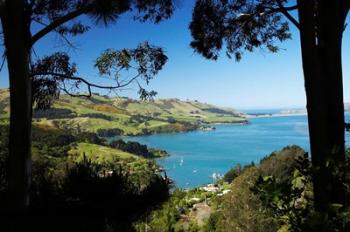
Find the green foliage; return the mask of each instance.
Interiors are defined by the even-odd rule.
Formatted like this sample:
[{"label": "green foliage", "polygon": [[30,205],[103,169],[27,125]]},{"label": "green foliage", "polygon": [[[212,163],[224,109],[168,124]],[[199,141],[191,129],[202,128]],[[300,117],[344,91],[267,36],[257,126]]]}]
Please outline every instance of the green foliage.
[{"label": "green foliage", "polygon": [[[304,156],[297,156],[293,165],[287,165],[286,170],[290,170],[288,176],[288,172],[281,172],[286,178],[271,176],[259,177],[253,189],[261,198],[265,206],[273,210],[275,217],[280,221],[281,225],[279,231],[347,231],[350,229],[349,216],[349,208],[339,204],[331,204],[322,215],[314,210],[312,184],[312,167],[306,153]],[[348,185],[349,180],[345,178],[346,174],[337,172],[342,165],[337,165],[334,171],[334,177],[340,179],[344,185]],[[349,192],[346,190],[345,195],[349,196]],[[348,167],[348,161],[343,166]],[[344,168],[345,171],[349,168]],[[288,163],[286,159],[284,162]]]},{"label": "green foliage", "polygon": [[272,209],[275,214],[274,217],[280,221],[281,225],[280,230],[284,228],[288,228],[288,231],[305,231],[305,224],[309,216],[313,211],[311,178],[308,174],[307,176],[301,173],[297,167],[292,175],[291,182],[283,182],[277,183],[275,178],[266,176],[264,178],[260,176],[255,185],[253,191],[257,192],[265,206]]},{"label": "green foliage", "polygon": [[292,228],[298,228],[301,224],[301,220],[306,221],[308,214],[312,208],[312,194],[310,182],[310,163],[306,157],[304,157],[305,153],[302,149],[296,146],[289,146],[262,159],[259,165],[249,165],[241,169],[239,165],[229,171],[226,176],[229,180],[233,179],[231,186],[231,192],[221,198],[216,198],[216,212],[210,217],[208,222],[204,228],[208,231],[279,231],[293,231]]},{"label": "green foliage", "polygon": [[[33,110],[33,118],[44,118],[51,119],[68,118],[73,118],[77,116],[77,114],[71,110],[69,109],[51,108],[49,109],[37,109]],[[44,106],[40,107],[43,108],[43,107]]]},{"label": "green foliage", "polygon": [[147,228],[147,231],[157,232],[170,231],[177,231],[176,229],[178,225],[177,224],[181,214],[187,208],[182,204],[184,203],[183,199],[186,194],[185,192],[177,189],[172,193],[171,197],[167,202],[162,205],[160,209],[153,212],[146,220],[146,224],[142,223],[135,224],[136,231],[141,232],[146,231],[145,228]]},{"label": "green foliage", "polygon": [[67,157],[68,152],[71,148],[71,143],[72,143],[77,141],[76,137],[70,134],[65,134],[61,132],[53,130],[42,130],[37,128],[33,128],[32,139],[33,140],[32,145],[34,149],[34,153],[33,155],[35,159],[38,156],[48,155],[54,157]]},{"label": "green foliage", "polygon": [[[100,75],[105,77],[112,78],[116,80],[120,88],[124,87],[131,83],[138,78],[145,80],[147,84],[160,71],[167,61],[167,57],[164,53],[162,48],[158,47],[152,46],[147,42],[144,42],[135,49],[123,49],[119,51],[114,50],[110,49],[105,50],[97,60],[95,66],[98,70]],[[140,98],[144,100],[148,98],[152,98],[156,94],[154,91],[148,92],[139,85],[140,89],[139,94],[140,94]],[[130,74],[134,78],[127,79],[122,77],[121,71],[128,71],[136,70],[136,74]],[[115,70],[120,70],[116,72]]]},{"label": "green foliage", "polygon": [[106,143],[106,140],[100,137],[95,133],[89,132],[82,132],[78,133],[75,133],[76,138],[76,142],[81,142],[94,144],[103,145]]},{"label": "green foliage", "polygon": [[[147,84],[150,79],[153,78],[166,62],[167,58],[163,53],[162,49],[151,46],[146,42],[135,49],[129,50],[124,48],[121,52],[110,50],[105,51],[97,60],[95,66],[98,68],[101,75],[111,74],[112,69],[114,73],[112,79],[116,81],[117,86],[101,86],[91,83],[80,77],[75,76],[76,72],[76,65],[70,62],[70,58],[68,54],[63,52],[57,52],[38,60],[30,65],[30,75],[33,80],[33,102],[38,109],[46,109],[50,107],[54,100],[58,99],[61,90],[71,95],[78,96],[91,96],[91,87],[107,89],[118,89],[126,86],[139,77],[146,80]],[[87,24],[88,20],[84,22],[74,19],[80,16],[84,15],[89,17],[93,23],[98,24],[102,23],[106,26],[116,22],[121,15],[131,10],[137,12],[134,18],[143,21],[152,21],[156,23],[169,18],[172,14],[174,8],[172,0],[161,1],[157,0],[147,1],[142,0],[132,1],[101,0],[83,1],[78,1],[58,0],[53,2],[45,0],[40,2],[24,3],[24,10],[28,15],[25,24],[30,26],[33,20],[39,28],[34,34],[30,33],[28,50],[40,39],[51,31],[57,33],[71,47],[71,43],[66,37],[80,35],[88,31],[91,27]],[[135,77],[125,82],[119,78],[120,71],[130,71],[130,67],[137,63],[134,70],[138,71]],[[77,89],[83,84],[87,87],[88,94],[83,94],[77,93]],[[139,94],[142,98],[153,95],[153,90],[149,93],[146,91]]]},{"label": "green foliage", "polygon": [[[211,193],[206,193],[197,188],[185,192],[176,190],[169,200],[159,209],[151,213],[151,215],[135,225],[138,231],[192,231],[215,231],[219,232],[254,231],[331,231],[346,231],[349,213],[341,206],[333,205],[333,211],[338,213],[329,214],[329,218],[320,218],[313,209],[313,198],[311,180],[311,168],[307,153],[297,146],[289,146],[262,159],[259,165],[250,164],[242,168],[238,165],[226,174],[227,182],[231,181],[231,184],[226,184],[232,191],[222,196]],[[210,205],[213,212],[204,226],[199,227],[189,219],[185,220],[193,205],[192,198],[198,198],[200,202],[210,198]],[[224,187],[225,182],[219,182],[220,187]]]},{"label": "green foliage", "polygon": [[225,195],[221,203],[223,219],[219,221],[219,225],[216,226],[218,231],[244,231],[248,232],[263,231],[276,231],[279,225],[273,217],[271,210],[265,208],[259,197],[251,191],[251,190],[258,176],[258,168],[252,167],[247,169],[233,181],[231,188],[231,192]]},{"label": "green foliage", "polygon": [[[116,153],[115,159],[106,159],[113,154],[103,154],[105,162],[89,159],[83,154],[81,159],[68,153],[66,148],[71,148],[80,140],[91,140],[92,133],[87,133],[81,137],[54,129],[45,129],[34,127],[33,136],[33,154],[32,185],[30,190],[31,202],[27,217],[28,222],[28,228],[40,231],[48,226],[55,225],[59,231],[81,231],[83,227],[88,226],[91,231],[103,231],[107,226],[115,231],[129,231],[133,221],[146,214],[160,203],[167,199],[169,194],[169,181],[162,177],[158,171],[158,166],[153,162],[140,158],[135,158],[129,153],[118,154],[123,151],[105,147]],[[0,204],[3,204],[2,197],[6,192],[6,176],[8,127],[0,127],[1,138],[0,143]],[[100,148],[105,146],[89,143],[90,147],[96,146]],[[5,215],[5,221],[10,221],[10,215]],[[101,150],[95,149],[90,150],[97,153]],[[90,157],[98,157],[98,155],[90,155]]]},{"label": "green foliage", "polygon": [[[112,174],[106,174],[107,169],[101,165],[94,163],[90,160],[87,159],[85,155],[81,162],[75,164],[73,168],[69,169],[65,180],[63,188],[65,188],[66,194],[70,196],[73,199],[77,199],[85,204],[107,204],[109,200],[115,198],[119,198],[121,193],[127,193],[131,191],[131,186],[128,186],[127,179],[125,175],[124,177],[120,170],[111,170],[110,173]],[[106,187],[103,185],[107,185],[109,184],[111,185]],[[101,201],[101,203],[95,201],[97,200]]]},{"label": "green foliage", "polygon": [[[66,168],[64,177],[58,182],[44,174],[48,170],[40,169],[35,175],[32,191],[32,200],[31,207],[29,211],[32,216],[40,215],[38,212],[46,212],[55,213],[55,211],[62,212],[62,214],[46,215],[41,215],[40,223],[32,223],[30,228],[40,228],[41,226],[48,225],[56,220],[60,221],[59,229],[65,230],[88,225],[95,229],[91,231],[103,231],[106,226],[116,231],[126,231],[130,230],[132,221],[143,215],[156,206],[168,198],[169,187],[166,181],[158,175],[153,175],[151,180],[148,185],[142,188],[136,186],[130,178],[119,169],[111,169],[110,165],[105,166],[95,163],[85,157],[82,161],[73,164]],[[73,221],[68,218],[73,216],[77,220]]]},{"label": "green foliage", "polygon": [[54,129],[44,129],[36,127],[33,127],[32,139],[33,155],[34,158],[43,156],[60,157],[67,157],[69,152],[74,144],[81,142],[101,145],[105,144],[105,140],[98,137],[95,133],[87,132],[75,133],[71,131],[65,131]]},{"label": "green foliage", "polygon": [[166,151],[152,148],[149,148],[145,145],[143,145],[137,142],[132,141],[124,142],[124,141],[120,139],[118,140],[113,140],[109,145],[110,147],[122,150],[123,151],[131,153],[145,158],[154,158],[166,156],[168,154]]},{"label": "green foliage", "polygon": [[240,175],[241,170],[241,166],[242,165],[238,164],[236,166],[232,168],[227,172],[225,174],[223,178],[224,181],[231,183],[234,179]]},{"label": "green foliage", "polygon": [[236,116],[238,115],[233,112],[232,111],[218,108],[206,108],[203,110],[211,113],[226,115],[229,115]]},{"label": "green foliage", "polygon": [[169,153],[165,150],[153,148],[148,148],[149,153],[150,151],[151,157],[158,158],[169,156]]},{"label": "green foliage", "polygon": [[114,119],[112,116],[100,113],[88,113],[84,114],[81,114],[80,117],[96,118],[104,119],[105,120],[110,121]]},{"label": "green foliage", "polygon": [[[113,90],[123,88],[139,80],[143,80],[148,84],[151,79],[160,71],[167,61],[167,57],[164,53],[162,48],[151,46],[146,42],[141,44],[135,49],[123,49],[119,51],[108,49],[102,53],[100,57],[96,60],[95,66],[98,70],[100,76],[108,78],[116,82],[115,86],[105,86],[93,84],[81,77],[76,77],[76,65],[70,62],[69,54],[57,52],[49,56],[37,60],[31,67],[31,75],[33,78],[33,101],[38,109],[46,109],[50,108],[54,100],[58,100],[61,90],[70,96],[87,97],[91,97],[92,93],[91,88],[100,88]],[[151,98],[156,94],[154,91],[148,92],[137,82],[140,88],[139,92],[141,99]],[[82,94],[77,91],[84,84],[88,92],[87,94]]]},{"label": "green foliage", "polygon": [[305,155],[305,151],[297,146],[287,146],[280,151],[271,153],[270,155],[264,158],[260,162],[260,168],[259,168],[261,176],[273,176],[279,182],[290,182],[290,177],[294,171],[297,164],[296,160]]},{"label": "green foliage", "polygon": [[[314,210],[313,200],[312,179],[312,167],[307,153],[297,146],[289,146],[262,159],[258,166],[245,168],[237,177],[232,168],[227,176],[236,176],[231,185],[231,192],[222,199],[218,198],[217,209],[216,213],[212,215],[207,224],[204,228],[210,227],[212,231],[277,231],[281,232],[294,231],[348,231],[350,227],[349,220],[349,208],[336,204],[330,205],[328,211],[321,215]],[[338,172],[339,166],[334,173],[335,176],[342,177],[342,183],[348,186],[349,181],[345,178],[346,174]],[[347,166],[348,161],[343,165]]]},{"label": "green foliage", "polygon": [[220,229],[219,225],[223,223],[223,218],[224,220],[223,214],[221,212],[215,211],[217,212],[212,213],[209,218],[207,223],[204,226],[202,230],[204,232],[213,232],[220,231]]},{"label": "green foliage", "polygon": [[168,201],[161,205],[158,209],[154,211],[149,215],[133,225],[136,231],[141,232],[151,231],[154,232],[170,231],[179,232],[194,232],[205,231],[203,226],[193,214],[197,210],[192,206],[196,203],[203,202],[207,199],[211,199],[213,197],[212,193],[208,193],[204,191],[199,188],[196,188],[187,190],[175,189]]},{"label": "green foliage", "polygon": [[236,164],[235,166],[225,173],[225,174],[222,180],[227,182],[230,183],[243,172],[247,169],[248,169],[255,166],[254,162],[251,162],[251,164],[246,165],[242,168],[240,164]]},{"label": "green foliage", "polygon": [[122,130],[118,128],[112,128],[110,129],[98,129],[97,131],[97,135],[101,137],[113,137],[118,136],[123,134],[123,130]]},{"label": "green foliage", "polygon": [[233,55],[238,62],[241,58],[244,50],[252,52],[256,48],[264,48],[271,52],[277,52],[279,48],[275,45],[276,41],[283,41],[291,38],[288,23],[283,18],[281,12],[277,10],[283,2],[266,0],[256,1],[249,1],[245,0],[239,1],[226,1],[204,0],[197,0],[193,11],[192,20],[190,27],[193,39],[191,45],[195,50],[206,58],[215,60],[219,57],[220,51],[225,44],[226,46],[226,53],[229,58]]},{"label": "green foliage", "polygon": [[112,141],[110,144],[111,147],[115,148],[131,153],[136,154],[140,156],[149,157],[150,155],[148,149],[146,145],[141,145],[140,143],[131,141],[125,142],[123,140],[119,139],[119,140]]},{"label": "green foliage", "polygon": [[75,63],[71,64],[69,55],[65,53],[61,52],[56,52],[49,56],[46,56],[41,59],[38,59],[35,63],[31,65],[31,73],[33,81],[32,80],[33,95],[32,100],[35,107],[40,110],[48,109],[53,104],[54,100],[58,99],[61,91],[59,83],[63,80],[62,76],[51,74],[58,74],[69,77],[73,76],[77,72]]},{"label": "green foliage", "polygon": [[[43,127],[54,127],[64,130],[72,131],[72,133],[89,132],[106,132],[111,136],[110,130],[120,129],[123,135],[134,135],[158,133],[191,131],[199,128],[201,124],[212,123],[228,123],[245,122],[245,119],[237,115],[236,111],[232,109],[222,109],[209,104],[191,101],[181,101],[176,99],[172,99],[148,101],[138,101],[127,98],[117,98],[98,96],[93,96],[90,98],[75,98],[65,95],[61,95],[59,99],[55,100],[53,105],[50,109],[42,110],[34,109],[34,124]],[[8,97],[10,93],[6,90],[0,90],[0,101],[4,106],[3,108],[6,112],[0,116],[8,122],[9,106]],[[228,112],[224,114],[220,114],[205,110],[208,109],[218,109],[219,112]],[[194,115],[190,112],[199,112]]]}]

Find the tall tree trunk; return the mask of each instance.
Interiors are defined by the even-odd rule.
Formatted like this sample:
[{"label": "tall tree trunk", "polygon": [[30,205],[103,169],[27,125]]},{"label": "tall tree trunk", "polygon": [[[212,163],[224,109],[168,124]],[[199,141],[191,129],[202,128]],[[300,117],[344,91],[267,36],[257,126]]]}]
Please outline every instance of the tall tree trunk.
[{"label": "tall tree trunk", "polygon": [[8,203],[9,210],[15,213],[25,210],[29,203],[29,193],[31,174],[31,116],[32,112],[31,95],[31,81],[29,77],[29,54],[28,39],[30,35],[25,13],[23,0],[6,0],[5,6],[1,20],[3,28],[9,76],[10,88],[10,137],[9,142],[8,179]]},{"label": "tall tree trunk", "polygon": [[298,0],[299,10],[301,48],[307,101],[307,105],[309,129],[313,171],[314,198],[316,209],[320,212],[327,211],[330,204],[336,203],[346,205],[342,180],[342,172],[338,172],[341,168],[345,160],[344,121],[343,89],[342,76],[341,53],[341,46],[343,27],[344,23],[341,19],[341,9],[337,2],[318,1],[317,7],[313,1]]}]

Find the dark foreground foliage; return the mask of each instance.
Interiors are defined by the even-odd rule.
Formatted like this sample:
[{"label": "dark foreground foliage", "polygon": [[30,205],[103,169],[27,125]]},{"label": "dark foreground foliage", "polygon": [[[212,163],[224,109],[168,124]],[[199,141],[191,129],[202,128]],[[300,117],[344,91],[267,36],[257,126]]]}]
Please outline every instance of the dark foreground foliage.
[{"label": "dark foreground foliage", "polygon": [[[216,211],[212,214],[203,231],[217,231],[223,232],[234,231],[257,232],[263,231],[294,232],[314,231],[321,232],[335,231],[340,232],[350,231],[350,210],[349,206],[336,204],[329,205],[328,211],[321,215],[314,209],[314,198],[312,182],[312,166],[307,153],[297,146],[289,146],[262,159],[258,165],[254,166],[250,165],[242,168],[238,165],[232,169],[224,176],[224,180],[231,183],[231,192],[222,198],[218,198]],[[341,173],[334,167],[334,173],[345,186],[349,186],[349,173]],[[349,159],[347,159],[344,170],[350,170]],[[346,191],[347,199],[350,199],[350,192]]]},{"label": "dark foreground foliage", "polygon": [[44,168],[36,173],[31,191],[31,204],[29,209],[21,215],[14,215],[2,213],[1,217],[6,223],[2,224],[2,228],[10,229],[10,231],[20,231],[25,228],[28,231],[131,231],[131,223],[149,211],[168,198],[169,188],[167,181],[162,177],[158,175],[154,175],[148,186],[142,189],[137,188],[131,184],[127,175],[122,174],[120,170],[110,170],[106,167],[93,163],[85,158],[81,163],[76,163],[71,167],[67,169],[66,176],[60,181],[56,181],[47,177]]},{"label": "dark foreground foliage", "polygon": [[[6,209],[7,180],[6,176],[8,151],[8,127],[0,126],[0,136],[0,231],[128,231],[132,231],[132,223],[156,207],[162,202],[168,199],[170,186],[168,180],[153,170],[141,174],[131,172],[121,164],[116,162],[97,163],[84,157],[81,161],[77,162],[67,154],[73,143],[84,142],[105,145],[106,141],[91,133],[74,134],[60,131],[34,128],[33,139],[33,160],[32,183],[30,191],[30,207],[20,215],[9,213]],[[135,183],[135,175],[142,175],[142,184]]]}]

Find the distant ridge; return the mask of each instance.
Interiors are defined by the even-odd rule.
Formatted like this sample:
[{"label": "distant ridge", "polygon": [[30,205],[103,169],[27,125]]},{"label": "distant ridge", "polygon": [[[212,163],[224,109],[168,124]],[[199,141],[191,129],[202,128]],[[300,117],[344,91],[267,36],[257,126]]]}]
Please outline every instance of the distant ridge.
[{"label": "distant ridge", "polygon": [[[75,128],[78,130],[97,132],[108,135],[118,134],[125,135],[134,135],[158,133],[171,132],[178,132],[194,130],[204,128],[203,125],[213,123],[245,123],[246,120],[241,113],[234,109],[218,107],[210,104],[189,100],[183,101],[175,98],[165,99],[157,99],[153,101],[141,101],[124,97],[114,97],[95,95],[90,98],[76,98],[65,95],[62,95],[49,110],[34,110],[33,115],[34,123],[40,125],[44,125],[63,129],[68,128]],[[8,90],[2,89],[0,92],[0,105],[1,119],[7,120],[9,113],[9,94]]]}]

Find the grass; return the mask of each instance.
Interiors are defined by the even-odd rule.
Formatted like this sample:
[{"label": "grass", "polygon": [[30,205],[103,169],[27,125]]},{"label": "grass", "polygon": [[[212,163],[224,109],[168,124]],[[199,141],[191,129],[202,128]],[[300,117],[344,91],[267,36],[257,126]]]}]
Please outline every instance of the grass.
[{"label": "grass", "polygon": [[115,167],[119,166],[119,167],[124,173],[128,175],[132,183],[141,188],[148,186],[151,180],[152,175],[156,173],[159,174],[159,167],[154,161],[143,158],[120,150],[107,147],[95,144],[85,143],[79,143],[71,149],[68,153],[71,159],[76,162],[82,161],[84,154],[86,158],[92,161],[92,162],[104,165],[111,165]]},{"label": "grass", "polygon": [[[195,101],[182,101],[178,99],[160,99],[153,101],[139,101],[127,98],[107,97],[96,95],[90,98],[76,98],[65,95],[61,95],[59,100],[55,101],[54,105],[47,113],[52,115],[50,118],[44,117],[33,119],[36,125],[55,127],[62,129],[73,128],[79,129],[84,131],[95,132],[99,129],[110,129],[117,128],[123,130],[125,135],[135,135],[144,134],[146,130],[149,133],[186,131],[194,128],[193,125],[197,125],[203,123],[233,123],[246,121],[235,110],[217,107],[212,105]],[[9,95],[8,90],[0,89],[0,119],[4,120],[8,119],[9,113]],[[207,109],[217,109],[220,113],[213,112]],[[61,112],[62,115],[56,115]],[[185,125],[189,123],[191,126]]]},{"label": "grass", "polygon": [[111,163],[117,160],[128,160],[132,159],[136,160],[140,158],[139,157],[130,153],[124,152],[120,150],[111,148],[108,147],[95,144],[85,143],[79,143],[69,151],[69,155],[70,155],[77,158],[75,160],[79,161],[83,159],[83,155],[85,154],[85,156],[89,159],[98,163]]}]

